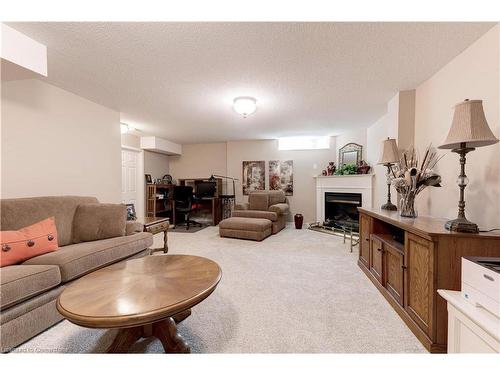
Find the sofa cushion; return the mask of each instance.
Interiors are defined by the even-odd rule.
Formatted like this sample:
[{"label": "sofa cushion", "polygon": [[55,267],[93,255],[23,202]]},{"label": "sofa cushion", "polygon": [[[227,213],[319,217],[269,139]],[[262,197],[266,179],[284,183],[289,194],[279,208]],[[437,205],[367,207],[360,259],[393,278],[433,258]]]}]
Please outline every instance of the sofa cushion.
[{"label": "sofa cushion", "polygon": [[126,234],[127,236],[130,235],[137,233],[143,232],[144,226],[144,224],[140,222],[136,221],[127,221],[126,224]]},{"label": "sofa cushion", "polygon": [[57,250],[58,246],[57,237],[57,231],[53,217],[51,217],[39,222],[16,231],[0,231],[0,240],[2,247],[2,252],[0,258],[0,267],[17,264],[33,257]]},{"label": "sofa cushion", "polygon": [[45,219],[54,216],[58,234],[58,242],[59,246],[63,246],[71,244],[73,220],[76,209],[78,205],[88,203],[98,203],[97,199],[93,197],[65,196],[53,196],[49,197],[20,198],[12,199],[4,199],[0,200],[0,216],[1,230],[17,230]]},{"label": "sofa cushion", "polygon": [[63,282],[67,282],[92,271],[140,252],[153,244],[153,236],[149,233],[144,232],[127,236],[70,245],[60,248],[58,251],[33,258],[24,263],[31,265],[37,264],[56,265],[60,267],[61,278]]},{"label": "sofa cushion", "polygon": [[248,201],[250,210],[262,210],[267,211],[269,204],[269,198],[268,194],[264,193],[257,192],[253,192],[249,194],[249,195]]},{"label": "sofa cushion", "polygon": [[126,232],[126,221],[127,213],[126,206],[122,204],[106,204],[92,203],[79,205],[76,210],[73,222],[73,235],[72,242],[76,243],[101,240],[116,237],[125,236]]},{"label": "sofa cushion", "polygon": [[61,283],[61,275],[58,267],[54,265],[12,265],[1,269],[0,276],[0,305],[2,310],[46,291],[55,287]]},{"label": "sofa cushion", "polygon": [[286,197],[284,191],[280,190],[271,190],[268,192],[269,196],[269,206],[275,205],[281,203],[286,203]]},{"label": "sofa cushion", "polygon": [[246,201],[246,203],[236,203],[234,207],[234,210],[247,210],[249,209],[249,205]]},{"label": "sofa cushion", "polygon": [[255,231],[260,232],[268,230],[273,226],[270,220],[259,218],[232,217],[227,219],[223,220],[219,223],[219,229],[245,230],[246,231]]},{"label": "sofa cushion", "polygon": [[254,218],[258,218],[267,219],[272,221],[276,221],[278,218],[278,216],[276,212],[265,211],[249,210],[234,210],[232,213],[232,217],[239,217]]},{"label": "sofa cushion", "polygon": [[282,216],[288,213],[289,209],[289,205],[285,203],[279,203],[272,205],[268,208],[269,210],[270,211],[275,212],[278,216]]}]

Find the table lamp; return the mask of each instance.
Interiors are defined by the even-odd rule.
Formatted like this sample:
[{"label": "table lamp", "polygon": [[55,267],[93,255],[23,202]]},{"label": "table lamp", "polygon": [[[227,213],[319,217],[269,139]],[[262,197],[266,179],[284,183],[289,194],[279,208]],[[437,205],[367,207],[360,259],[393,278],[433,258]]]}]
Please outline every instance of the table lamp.
[{"label": "table lamp", "polygon": [[470,100],[466,100],[456,105],[451,127],[446,139],[442,145],[437,147],[441,149],[450,149],[460,156],[460,162],[461,172],[457,180],[457,183],[460,189],[460,198],[458,206],[458,217],[445,223],[445,229],[460,232],[468,232],[475,233],[479,232],[478,226],[465,218],[465,210],[464,189],[468,183],[468,179],[465,173],[466,154],[478,147],[487,146],[499,142],[490,129],[486,120],[482,104],[482,100]]},{"label": "table lamp", "polygon": [[381,206],[381,209],[393,211],[397,211],[397,207],[391,201],[391,195],[390,191],[391,181],[390,174],[391,176],[391,166],[399,161],[399,151],[395,139],[388,138],[383,141],[382,148],[382,154],[380,160],[378,164],[382,164],[387,167],[387,184],[388,188],[387,197],[387,202]]}]

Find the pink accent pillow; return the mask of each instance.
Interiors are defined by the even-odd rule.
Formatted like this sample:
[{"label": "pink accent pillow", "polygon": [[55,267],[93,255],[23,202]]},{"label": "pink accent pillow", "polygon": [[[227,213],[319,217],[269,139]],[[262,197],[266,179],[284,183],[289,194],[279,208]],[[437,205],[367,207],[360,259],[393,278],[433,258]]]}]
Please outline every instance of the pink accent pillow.
[{"label": "pink accent pillow", "polygon": [[57,229],[56,228],[54,217],[52,217],[39,222],[16,231],[0,231],[1,250],[0,255],[0,267],[21,263],[29,259],[58,249]]}]

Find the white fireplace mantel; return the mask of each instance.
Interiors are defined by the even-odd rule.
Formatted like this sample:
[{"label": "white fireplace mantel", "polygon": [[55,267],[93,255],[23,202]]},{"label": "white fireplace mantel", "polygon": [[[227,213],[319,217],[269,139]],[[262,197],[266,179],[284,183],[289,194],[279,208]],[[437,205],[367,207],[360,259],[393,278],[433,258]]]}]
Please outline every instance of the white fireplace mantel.
[{"label": "white fireplace mantel", "polygon": [[358,174],[356,175],[345,175],[323,176],[319,176],[315,177],[316,181],[316,220],[319,222],[323,222],[325,218],[325,214],[324,210],[325,206],[325,193],[329,192],[348,193],[360,193],[362,196],[362,207],[372,207],[372,202],[373,178],[374,174]]}]

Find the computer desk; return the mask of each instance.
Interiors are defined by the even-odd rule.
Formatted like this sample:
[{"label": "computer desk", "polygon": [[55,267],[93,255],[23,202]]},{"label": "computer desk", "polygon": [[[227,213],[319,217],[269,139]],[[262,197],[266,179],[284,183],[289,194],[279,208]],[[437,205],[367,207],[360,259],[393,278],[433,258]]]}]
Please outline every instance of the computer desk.
[{"label": "computer desk", "polygon": [[220,198],[216,197],[200,197],[202,198],[197,198],[196,201],[202,204],[208,203],[209,206],[211,211],[212,221],[211,225],[216,226],[221,221],[222,211],[221,206],[221,202]]},{"label": "computer desk", "polygon": [[[199,198],[196,198],[193,203],[201,203],[202,206],[210,206],[211,216],[212,220],[211,221],[211,225],[214,226],[218,225],[222,218],[222,214],[221,199],[218,197],[203,197]],[[172,208],[173,222],[175,226],[176,221],[175,204],[175,200],[172,203]]]}]

